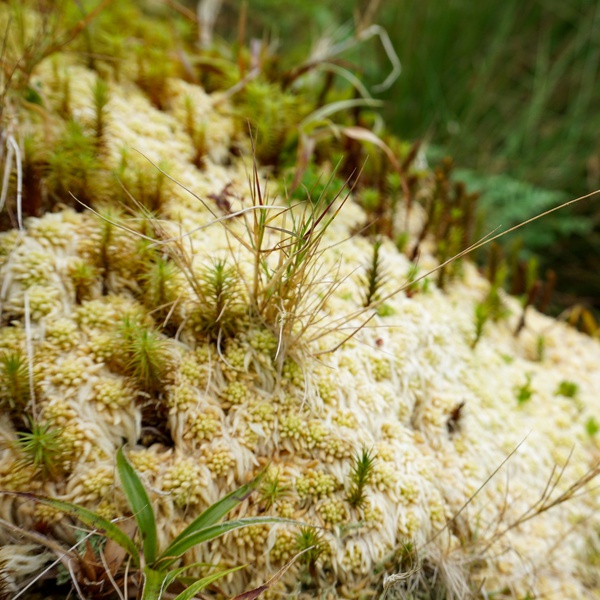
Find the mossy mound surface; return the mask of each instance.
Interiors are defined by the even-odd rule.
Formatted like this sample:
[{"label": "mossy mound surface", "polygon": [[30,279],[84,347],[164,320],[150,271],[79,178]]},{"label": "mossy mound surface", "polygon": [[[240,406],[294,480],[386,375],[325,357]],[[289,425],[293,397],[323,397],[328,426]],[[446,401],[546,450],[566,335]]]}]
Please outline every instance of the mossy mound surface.
[{"label": "mossy mound surface", "polygon": [[[115,472],[115,455],[122,445],[150,492],[158,518],[159,544],[163,546],[208,506],[270,465],[260,490],[242,503],[237,515],[275,515],[317,526],[318,549],[311,566],[299,561],[269,593],[311,598],[364,598],[382,595],[383,573],[400,575],[386,593],[391,597],[591,598],[598,593],[598,490],[571,488],[597,468],[600,343],[529,308],[524,328],[514,335],[523,311],[518,300],[503,295],[504,316],[476,333],[475,306],[485,298],[490,284],[467,261],[441,291],[431,277],[396,293],[414,273],[414,265],[389,239],[378,243],[378,258],[386,274],[371,305],[365,308],[365,272],[372,263],[374,240],[358,234],[369,218],[352,197],[290,202],[259,166],[255,177],[250,139],[228,97],[174,77],[165,79],[161,107],[124,75],[108,82],[101,137],[97,136],[97,73],[63,57],[41,64],[31,81],[45,93],[46,111],[58,115],[66,97],[58,81],[69,80],[69,112],[81,135],[96,139],[99,163],[74,180],[45,183],[67,202],[69,190],[94,210],[57,209],[0,235],[1,313],[0,490],[31,492],[82,504],[111,519],[130,515]],[[264,582],[303,547],[296,527],[282,523],[239,530],[190,552],[185,560],[230,567],[251,563],[219,584],[227,596]],[[26,499],[1,495],[0,517],[24,529],[45,533],[68,546],[76,537],[69,517]],[[0,527],[7,584],[14,590],[52,558],[28,540]],[[35,460],[18,441],[35,423],[52,433],[43,458]],[[360,501],[354,496],[356,457],[367,451],[374,460]],[[423,212],[416,203],[403,219],[409,248],[419,234]],[[432,242],[423,239],[419,266],[423,271],[440,263]],[[43,146],[44,124],[32,118],[27,124],[31,139]],[[68,132],[63,134],[64,152],[80,154]],[[421,171],[422,191],[435,184],[426,170]]]}]

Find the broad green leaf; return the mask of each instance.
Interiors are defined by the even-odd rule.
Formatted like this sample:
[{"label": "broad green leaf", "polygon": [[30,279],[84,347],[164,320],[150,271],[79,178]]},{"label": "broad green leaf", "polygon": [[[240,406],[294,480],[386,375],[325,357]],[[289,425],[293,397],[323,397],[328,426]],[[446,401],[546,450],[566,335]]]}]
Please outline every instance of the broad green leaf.
[{"label": "broad green leaf", "polygon": [[199,580],[194,583],[176,597],[174,600],[190,600],[200,591],[210,584],[228,574],[236,571],[244,567],[246,565],[242,565],[210,575]]},{"label": "broad green leaf", "polygon": [[[175,569],[169,571],[165,579],[165,587],[167,587],[177,579],[179,579],[182,583],[184,578],[180,578],[180,575],[184,572],[190,569],[198,567],[218,567],[218,565],[213,563],[207,563],[199,562],[191,564]],[[191,578],[190,584],[194,583],[197,578]]]},{"label": "broad green leaf", "polygon": [[117,454],[117,467],[122,485],[129,504],[135,518],[142,537],[144,557],[147,564],[151,564],[156,560],[157,544],[157,537],[155,517],[151,503],[147,493],[141,481],[130,464],[125,457],[121,447]]},{"label": "broad green leaf", "polygon": [[60,511],[68,514],[78,519],[85,524],[96,529],[100,534],[109,538],[122,547],[130,556],[136,568],[140,565],[140,558],[139,553],[133,541],[114,524],[101,516],[81,506],[67,502],[33,494],[20,492],[0,492],[4,494],[8,494],[32,500],[52,507]]},{"label": "broad green leaf", "polygon": [[141,600],[160,600],[163,592],[167,586],[166,580],[168,575],[166,571],[158,571],[146,566],[143,571],[144,579]]},{"label": "broad green leaf", "polygon": [[172,547],[182,540],[195,532],[216,524],[222,518],[229,512],[249,496],[258,486],[264,476],[264,468],[253,480],[230,493],[212,505],[200,515],[174,539],[167,549],[162,553],[161,558],[168,556],[173,556]]},{"label": "broad green leaf", "polygon": [[251,517],[228,521],[192,532],[185,537],[178,536],[175,541],[171,543],[155,564],[163,563],[160,568],[167,568],[186,552],[197,545],[214,539],[228,532],[233,530],[258,524],[271,523],[288,523],[298,525],[297,521],[275,517]]}]

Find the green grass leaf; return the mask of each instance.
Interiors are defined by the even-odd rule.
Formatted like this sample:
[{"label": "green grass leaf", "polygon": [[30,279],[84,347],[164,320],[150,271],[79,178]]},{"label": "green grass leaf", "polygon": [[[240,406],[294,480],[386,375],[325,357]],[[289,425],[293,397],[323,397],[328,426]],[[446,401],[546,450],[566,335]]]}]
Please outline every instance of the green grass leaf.
[{"label": "green grass leaf", "polygon": [[100,534],[105,536],[112,540],[124,549],[132,559],[134,566],[139,567],[140,563],[140,555],[132,540],[112,522],[85,508],[75,504],[42,496],[21,492],[6,492],[2,491],[1,494],[10,495],[32,500],[47,505],[78,519],[86,525],[96,529]]},{"label": "green grass leaf", "polygon": [[135,518],[143,540],[143,552],[146,563],[151,564],[155,562],[157,550],[157,537],[155,517],[151,503],[147,493],[141,481],[130,464],[125,457],[121,447],[117,454],[117,467],[122,485],[129,504]]},{"label": "green grass leaf", "polygon": [[174,600],[191,600],[195,597],[196,593],[200,591],[210,584],[228,574],[236,571],[244,567],[246,565],[241,565],[236,567],[215,573],[198,580],[177,596],[176,596]]},{"label": "green grass leaf", "polygon": [[258,487],[264,476],[265,471],[263,469],[254,479],[230,493],[209,507],[176,537],[162,555],[161,558],[173,555],[172,547],[185,538],[198,531],[214,525],[229,512],[244,500]]},{"label": "green grass leaf", "polygon": [[299,523],[292,520],[275,517],[250,517],[233,520],[203,528],[192,532],[186,536],[179,535],[161,555],[154,565],[158,566],[160,564],[162,568],[167,568],[177,560],[186,552],[197,545],[211,540],[221,536],[233,530],[258,524],[273,523],[289,523],[298,525]]}]

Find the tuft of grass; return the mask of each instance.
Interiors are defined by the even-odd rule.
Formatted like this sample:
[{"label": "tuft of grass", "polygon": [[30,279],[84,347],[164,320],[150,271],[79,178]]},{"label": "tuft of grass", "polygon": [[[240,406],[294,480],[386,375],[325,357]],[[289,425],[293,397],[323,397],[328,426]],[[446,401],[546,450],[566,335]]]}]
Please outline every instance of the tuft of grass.
[{"label": "tuft of grass", "polygon": [[350,475],[350,487],[347,498],[350,505],[355,508],[364,508],[366,501],[366,487],[371,482],[376,458],[371,450],[363,448],[360,454],[355,454],[353,462],[352,471]]}]

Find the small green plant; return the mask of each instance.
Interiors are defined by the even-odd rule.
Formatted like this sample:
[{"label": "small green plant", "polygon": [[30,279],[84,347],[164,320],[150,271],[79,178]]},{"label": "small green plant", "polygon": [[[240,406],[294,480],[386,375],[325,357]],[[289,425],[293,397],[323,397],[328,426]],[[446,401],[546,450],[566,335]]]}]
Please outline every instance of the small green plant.
[{"label": "small green plant", "polygon": [[569,398],[574,398],[577,394],[579,390],[579,386],[574,382],[566,380],[562,380],[559,384],[555,392],[553,393],[557,396],[560,395]]},{"label": "small green plant", "polygon": [[376,460],[372,450],[363,448],[360,454],[355,455],[351,474],[350,475],[350,487],[347,498],[350,505],[355,508],[363,508],[366,503],[366,487],[371,481]]},{"label": "small green plant", "polygon": [[277,501],[287,496],[291,489],[291,486],[282,484],[279,477],[279,472],[267,473],[260,488],[261,499],[265,504],[265,510],[269,510]]},{"label": "small green plant", "polygon": [[99,273],[97,268],[82,259],[71,262],[68,268],[68,274],[74,289],[76,303],[80,304],[89,297],[91,290],[99,279]]},{"label": "small green plant", "polygon": [[587,434],[591,437],[595,437],[600,430],[600,425],[594,417],[590,417],[587,421],[585,426]]},{"label": "small green plant", "polygon": [[203,169],[204,165],[205,157],[208,151],[207,142],[207,127],[204,121],[198,122],[196,116],[192,98],[186,95],[184,102],[185,114],[185,126],[186,132],[190,138],[194,149],[194,155],[192,161],[195,166],[199,169]]},{"label": "small green plant", "polygon": [[378,293],[385,280],[385,273],[383,269],[380,253],[380,249],[382,244],[381,240],[376,240],[373,244],[373,252],[371,261],[366,270],[366,274],[362,280],[364,290],[363,307],[369,307],[373,302],[377,300]]},{"label": "small green plant", "polygon": [[24,426],[23,415],[26,411],[31,395],[29,376],[29,370],[27,357],[24,353],[17,351],[4,351],[0,356],[0,408],[4,413],[9,415],[13,424],[18,430]]},{"label": "small green plant", "polygon": [[92,90],[93,94],[94,122],[94,132],[98,149],[99,150],[103,148],[106,125],[107,107],[109,100],[109,88],[107,82],[98,76]]},{"label": "small green plant", "polygon": [[[140,537],[127,535],[115,523],[80,505],[52,498],[19,492],[0,492],[44,504],[69,515],[100,533],[120,546],[131,562],[124,575],[130,586],[137,587],[139,600],[160,600],[167,597],[176,600],[192,600],[204,588],[228,574],[240,569],[243,565],[222,571],[218,571],[188,585],[185,590],[175,596],[167,590],[175,583],[187,580],[181,575],[198,564],[175,567],[182,557],[195,546],[209,542],[231,531],[254,525],[279,522],[296,523],[291,521],[275,517],[250,517],[220,522],[228,513],[242,502],[260,485],[264,472],[212,505],[193,521],[163,549],[159,549],[155,513],[147,491],[121,449],[117,453],[117,470],[129,508],[136,521]],[[277,574],[270,582],[247,594],[255,594],[249,597],[255,598],[278,578]],[[49,548],[56,550],[56,543],[48,538],[47,543]],[[46,539],[40,535],[38,541],[43,543]],[[240,599],[246,597],[243,593]]]},{"label": "small green plant", "polygon": [[316,564],[320,557],[326,552],[327,548],[323,540],[321,533],[313,527],[307,526],[301,528],[296,537],[296,551],[302,555],[301,561],[307,566],[308,572],[315,583],[318,579]]},{"label": "small green plant", "polygon": [[527,372],[526,377],[526,382],[522,385],[515,388],[515,393],[516,399],[519,405],[523,405],[530,400],[534,392],[533,388],[531,386],[531,374]]},{"label": "small green plant", "polygon": [[62,429],[51,422],[39,423],[31,419],[28,431],[17,431],[17,438],[14,447],[21,456],[14,468],[18,469],[27,466],[32,466],[36,475],[46,479],[55,479],[62,471],[63,464],[66,457],[64,445],[62,438]]},{"label": "small green plant", "polygon": [[72,196],[86,205],[90,205],[94,199],[96,186],[96,180],[100,167],[96,152],[96,139],[86,135],[81,125],[75,121],[70,121],[55,146],[48,152],[46,184],[51,198],[56,202],[60,202],[72,206],[78,206]]},{"label": "small green plant", "polygon": [[220,340],[224,336],[232,335],[235,331],[236,322],[241,315],[241,291],[239,279],[237,272],[234,268],[228,266],[225,260],[214,259],[211,265],[204,266],[197,277],[197,284],[195,288],[198,298],[198,307],[192,316],[200,333],[206,335],[212,340]]},{"label": "small green plant", "polygon": [[120,359],[124,369],[145,391],[150,392],[163,390],[169,379],[168,375],[172,367],[173,359],[170,342],[149,326],[141,322],[137,318],[126,316],[122,321],[119,331],[123,355]]}]

